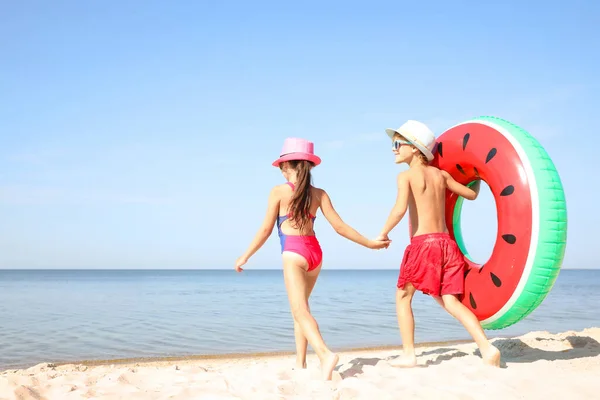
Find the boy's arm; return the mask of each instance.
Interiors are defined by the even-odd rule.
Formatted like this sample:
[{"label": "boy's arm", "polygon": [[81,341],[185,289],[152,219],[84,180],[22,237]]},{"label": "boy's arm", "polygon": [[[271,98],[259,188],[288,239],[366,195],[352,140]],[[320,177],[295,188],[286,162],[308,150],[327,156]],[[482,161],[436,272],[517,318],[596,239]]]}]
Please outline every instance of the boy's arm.
[{"label": "boy's arm", "polygon": [[458,195],[466,199],[471,200],[475,200],[479,193],[481,180],[476,180],[470,188],[457,182],[447,171],[441,171],[446,180],[446,185],[449,190]]},{"label": "boy's arm", "polygon": [[386,238],[389,233],[401,220],[407,211],[409,194],[410,188],[408,176],[406,172],[398,174],[397,183],[398,190],[396,202],[390,213],[388,218],[381,232],[380,237]]}]

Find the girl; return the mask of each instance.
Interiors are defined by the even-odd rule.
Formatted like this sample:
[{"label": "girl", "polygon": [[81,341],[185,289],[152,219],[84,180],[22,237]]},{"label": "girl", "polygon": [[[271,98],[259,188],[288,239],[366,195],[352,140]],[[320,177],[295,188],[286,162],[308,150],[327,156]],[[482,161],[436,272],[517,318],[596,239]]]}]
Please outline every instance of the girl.
[{"label": "girl", "polygon": [[338,234],[348,239],[371,249],[380,249],[389,245],[389,240],[376,241],[367,239],[344,222],[336,212],[326,191],[311,186],[311,169],[321,163],[320,158],[314,154],[314,144],[304,139],[290,138],[285,140],[281,155],[272,165],[280,168],[287,183],[273,187],[269,196],[267,213],[262,225],[246,252],[236,260],[235,271],[240,272],[251,256],[265,243],[277,221],[282,252],[284,279],[294,321],[294,328],[296,344],[296,367],[306,369],[306,359],[307,343],[314,349],[320,361],[323,378],[329,381],[339,358],[325,344],[315,320],[310,312],[308,300],[321,270],[322,258],[322,251],[313,228],[316,213],[319,209]]}]

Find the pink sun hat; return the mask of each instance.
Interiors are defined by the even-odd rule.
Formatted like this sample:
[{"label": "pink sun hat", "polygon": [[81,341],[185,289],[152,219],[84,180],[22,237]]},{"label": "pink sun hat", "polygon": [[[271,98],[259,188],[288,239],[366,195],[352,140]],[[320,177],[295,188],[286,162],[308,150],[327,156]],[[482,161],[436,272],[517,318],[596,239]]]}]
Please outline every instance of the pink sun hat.
[{"label": "pink sun hat", "polygon": [[286,138],[279,158],[271,164],[278,168],[280,163],[293,160],[306,160],[318,165],[321,163],[321,159],[314,154],[314,143],[302,138]]}]

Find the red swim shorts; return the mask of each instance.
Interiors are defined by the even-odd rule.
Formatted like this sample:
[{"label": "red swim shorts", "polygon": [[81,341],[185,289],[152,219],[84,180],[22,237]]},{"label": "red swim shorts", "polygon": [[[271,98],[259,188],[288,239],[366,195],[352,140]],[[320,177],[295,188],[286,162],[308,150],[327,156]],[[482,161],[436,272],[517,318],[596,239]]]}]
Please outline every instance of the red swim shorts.
[{"label": "red swim shorts", "polygon": [[401,266],[397,287],[403,289],[406,283],[411,283],[417,289],[428,295],[439,296],[448,294],[459,295],[464,294],[464,273],[466,265],[464,257],[457,244],[448,233],[434,233],[414,236],[405,251]]}]

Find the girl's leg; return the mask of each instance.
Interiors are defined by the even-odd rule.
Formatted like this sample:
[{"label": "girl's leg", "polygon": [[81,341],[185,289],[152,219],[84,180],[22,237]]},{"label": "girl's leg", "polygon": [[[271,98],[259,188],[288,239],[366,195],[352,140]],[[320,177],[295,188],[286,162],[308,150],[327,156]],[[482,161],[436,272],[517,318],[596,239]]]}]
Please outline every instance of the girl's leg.
[{"label": "girl's leg", "polygon": [[[301,329],[299,324],[294,319],[294,330],[296,346],[296,368],[301,369],[306,368],[306,358],[307,348],[308,342]],[[308,300],[316,283],[320,270],[321,266],[319,265],[316,269],[307,274],[306,291],[306,296]],[[310,313],[310,307],[308,304],[308,309]]]},{"label": "girl's leg", "polygon": [[307,264],[304,258],[294,253],[288,252],[283,252],[284,278],[291,308],[294,319],[298,324],[305,337],[320,359],[323,378],[330,381],[333,370],[339,360],[338,356],[329,350],[324,342],[319,330],[318,325],[308,308],[308,301],[307,292],[308,286],[307,271]]},{"label": "girl's leg", "polygon": [[463,304],[458,299],[455,295],[443,295],[442,298],[444,308],[465,327],[468,332],[473,338],[480,350],[483,359],[486,364],[498,367],[500,364],[500,353],[498,349],[489,342],[476,316]]}]

